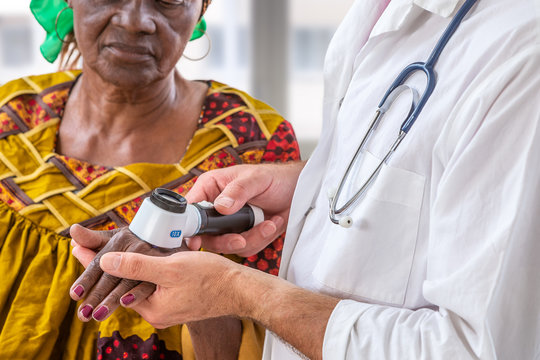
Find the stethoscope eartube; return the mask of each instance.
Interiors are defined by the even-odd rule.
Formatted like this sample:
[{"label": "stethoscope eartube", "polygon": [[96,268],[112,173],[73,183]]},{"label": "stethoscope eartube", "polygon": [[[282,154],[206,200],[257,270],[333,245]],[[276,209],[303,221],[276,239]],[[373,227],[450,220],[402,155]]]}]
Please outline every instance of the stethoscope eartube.
[{"label": "stethoscope eartube", "polygon": [[248,204],[233,215],[223,215],[217,212],[211,203],[205,202],[189,205],[184,197],[170,190],[162,188],[157,188],[152,192],[151,196],[145,199],[129,226],[130,230],[139,238],[155,246],[165,248],[177,248],[181,246],[184,238],[202,234],[209,234],[216,235],[228,233],[241,233],[264,221],[263,211],[259,208]]},{"label": "stethoscope eartube", "polygon": [[[384,164],[386,164],[411,129],[434,90],[437,80],[434,67],[441,53],[467,13],[478,0],[466,0],[448,26],[432,51],[426,62],[414,62],[403,69],[386,92],[377,109],[373,119],[359,146],[340,181],[338,188],[329,192],[329,217],[332,223],[340,225],[345,228],[351,227],[353,223],[352,217],[344,213],[350,213],[353,206],[361,200],[379,175]],[[353,168],[367,148],[367,144],[372,137],[383,117],[394,101],[404,90],[411,90],[413,98],[411,108],[406,118],[402,124],[396,139],[382,160],[356,193],[346,201],[344,205],[338,208],[338,201],[345,184],[350,175]],[[421,70],[426,76],[427,85],[425,90],[420,97],[418,92],[404,83],[413,73]]]}]

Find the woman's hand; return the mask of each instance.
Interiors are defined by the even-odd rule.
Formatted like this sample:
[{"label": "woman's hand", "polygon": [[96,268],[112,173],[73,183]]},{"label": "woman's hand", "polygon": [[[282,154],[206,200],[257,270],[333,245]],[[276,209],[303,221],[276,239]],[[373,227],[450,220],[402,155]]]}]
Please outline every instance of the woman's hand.
[{"label": "woman's hand", "polygon": [[92,318],[99,321],[105,320],[120,304],[124,305],[135,304],[152,294],[155,289],[155,285],[151,283],[122,279],[103,273],[99,265],[100,258],[104,254],[112,251],[133,252],[157,256],[166,256],[182,250],[187,250],[187,247],[176,249],[167,249],[155,248],[135,236],[127,227],[119,230],[109,231],[94,231],[86,229],[78,225],[74,225],[70,230],[74,245],[73,254],[87,268],[71,287],[70,296],[75,300],[86,299],[79,307],[78,316],[82,321],[88,321]]},{"label": "woman's hand", "polygon": [[197,236],[187,240],[188,245],[193,251],[202,247],[211,251],[229,254],[237,254],[243,257],[248,257],[259,252],[285,231],[291,203],[298,177],[305,163],[300,161],[295,163],[275,164],[242,165],[211,171],[201,175],[186,197],[189,202],[211,201],[218,212],[227,215],[235,213],[248,202],[263,209],[266,220],[252,229],[241,234],[229,234],[218,236]]}]

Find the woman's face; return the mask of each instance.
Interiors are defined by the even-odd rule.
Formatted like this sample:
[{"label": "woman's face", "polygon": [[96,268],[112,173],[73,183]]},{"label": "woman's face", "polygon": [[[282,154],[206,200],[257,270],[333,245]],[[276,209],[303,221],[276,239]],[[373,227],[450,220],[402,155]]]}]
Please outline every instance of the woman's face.
[{"label": "woman's face", "polygon": [[75,33],[78,47],[84,59],[84,67],[89,67],[104,80],[120,87],[131,88],[148,85],[169,75],[180,58],[197,22],[201,11],[202,0],[71,0],[69,4],[73,7]]}]

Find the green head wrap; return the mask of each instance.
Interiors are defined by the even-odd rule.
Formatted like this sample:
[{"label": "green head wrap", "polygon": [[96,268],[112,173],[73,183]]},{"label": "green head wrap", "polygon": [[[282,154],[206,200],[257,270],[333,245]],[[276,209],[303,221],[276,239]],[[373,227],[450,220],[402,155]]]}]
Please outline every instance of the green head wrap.
[{"label": "green head wrap", "polygon": [[[46,38],[40,47],[41,53],[48,62],[53,63],[57,58],[62,48],[64,38],[73,31],[73,10],[69,8],[67,2],[63,0],[32,0],[30,4],[30,10],[36,19],[46,32]],[[204,35],[206,28],[206,23],[201,13],[200,21],[197,24],[191,37],[190,41],[200,38]],[[203,14],[211,0],[203,0]]]}]

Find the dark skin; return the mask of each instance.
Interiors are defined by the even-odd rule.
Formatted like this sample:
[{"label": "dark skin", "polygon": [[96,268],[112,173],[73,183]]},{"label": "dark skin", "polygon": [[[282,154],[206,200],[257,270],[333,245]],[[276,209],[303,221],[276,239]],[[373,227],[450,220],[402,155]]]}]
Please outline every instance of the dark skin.
[{"label": "dark skin", "polygon": [[166,1],[146,0],[95,0],[89,1],[73,0],[69,3],[73,7],[76,40],[83,57],[83,75],[74,88],[68,101],[60,128],[58,146],[61,153],[101,165],[120,166],[136,162],[165,163],[178,163],[196,128],[199,115],[207,90],[207,84],[186,80],[174,69],[198,20],[203,0],[170,0]]},{"label": "dark skin", "polygon": [[[203,0],[70,0],[69,5],[73,8],[76,40],[83,59],[83,75],[72,89],[59,130],[57,152],[95,164],[110,166],[122,166],[133,163],[179,163],[196,129],[201,108],[206,96],[207,84],[186,80],[176,71],[175,66],[180,58],[199,18]],[[87,246],[92,254],[100,251],[96,259],[74,285],[73,290],[82,280],[84,291],[80,297],[72,291],[71,296],[76,300],[86,298],[79,309],[79,317],[84,321],[89,321],[101,304],[110,308],[102,320],[106,319],[119,304],[118,298],[131,290],[139,298],[150,295],[155,286],[147,283],[141,284],[102,275],[99,268],[99,256],[108,251],[138,252],[164,256],[172,252],[156,250],[134,237],[120,237],[129,240],[111,241],[89,239],[94,246]],[[240,344],[241,328],[239,320],[225,318],[188,324],[198,359],[221,358],[236,358]],[[86,318],[80,311],[88,304],[95,311]],[[108,240],[112,234],[105,234]]]}]

